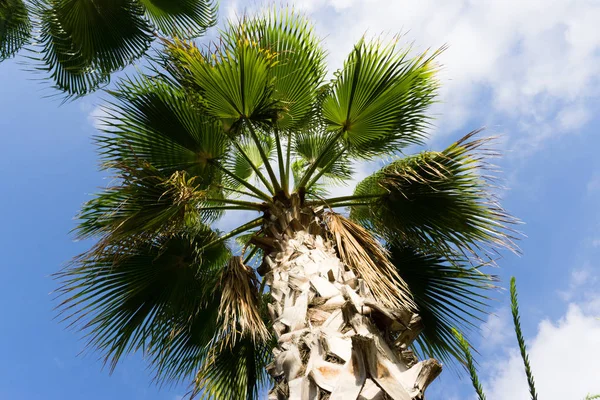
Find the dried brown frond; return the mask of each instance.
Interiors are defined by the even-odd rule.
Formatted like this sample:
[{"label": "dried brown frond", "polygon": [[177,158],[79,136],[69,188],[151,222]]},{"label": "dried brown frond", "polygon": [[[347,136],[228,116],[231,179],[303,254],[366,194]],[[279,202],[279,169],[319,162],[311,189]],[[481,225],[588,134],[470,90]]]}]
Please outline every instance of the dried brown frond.
[{"label": "dried brown frond", "polygon": [[170,177],[165,180],[162,184],[166,189],[162,196],[166,196],[172,199],[173,203],[177,205],[185,204],[195,200],[200,200],[205,196],[205,192],[200,190],[197,184],[195,184],[196,177],[188,177],[188,174],[184,171],[175,171]]},{"label": "dried brown frond", "polygon": [[238,337],[246,335],[250,337],[254,343],[267,341],[270,336],[269,332],[260,314],[259,307],[258,289],[259,285],[254,270],[244,265],[240,256],[232,257],[223,271],[220,282],[221,288],[221,300],[219,308],[220,321],[222,326],[222,335],[227,338],[226,343],[235,343]]},{"label": "dried brown frond", "polygon": [[392,309],[408,309],[412,310],[416,307],[407,285],[399,275],[396,269],[390,261],[388,253],[376,239],[367,231],[359,225],[339,214],[331,212],[325,215],[325,220],[329,229],[335,240],[338,252],[342,261],[364,280],[376,299]]}]

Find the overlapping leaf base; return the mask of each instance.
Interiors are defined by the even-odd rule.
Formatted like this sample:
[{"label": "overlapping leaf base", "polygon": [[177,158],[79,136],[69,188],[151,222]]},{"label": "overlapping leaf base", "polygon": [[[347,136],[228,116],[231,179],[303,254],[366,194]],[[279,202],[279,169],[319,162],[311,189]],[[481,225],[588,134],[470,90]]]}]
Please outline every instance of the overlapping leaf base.
[{"label": "overlapping leaf base", "polygon": [[269,395],[270,399],[306,400],[311,399],[396,399],[401,400],[422,399],[427,386],[441,371],[441,365],[433,359],[419,362],[409,347],[422,328],[420,317],[407,310],[391,310],[375,300],[365,282],[340,261],[319,209],[301,208],[299,199],[293,194],[290,205],[271,210],[271,215],[263,227],[267,237],[260,241],[266,251],[262,270],[274,301],[269,307],[277,343],[274,360],[268,369],[276,382]]}]

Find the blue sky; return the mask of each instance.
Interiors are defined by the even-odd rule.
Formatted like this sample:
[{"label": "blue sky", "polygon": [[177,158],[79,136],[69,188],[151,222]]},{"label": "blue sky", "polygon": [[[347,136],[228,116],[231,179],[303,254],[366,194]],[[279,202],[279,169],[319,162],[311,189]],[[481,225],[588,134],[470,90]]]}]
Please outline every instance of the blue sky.
[{"label": "blue sky", "polygon": [[[467,1],[386,3],[382,0],[305,0],[295,4],[313,17],[319,34],[324,37],[332,69],[339,67],[345,54],[364,32],[371,34],[405,32],[406,42],[415,41],[415,48],[436,47],[447,42],[451,48],[441,57],[444,64],[442,102],[432,111],[439,115],[428,147],[440,149],[472,129],[487,125],[489,134],[501,134],[504,158],[499,161],[508,190],[503,191],[504,206],[526,223],[519,228],[528,236],[520,241],[521,257],[506,252],[496,271],[505,287],[510,276],[517,276],[523,329],[531,349],[532,364],[541,399],[579,399],[589,392],[600,392],[600,283],[600,215],[597,210],[600,197],[599,117],[600,37],[595,33],[600,11],[598,3],[574,0],[556,2],[520,1],[491,1],[477,4]],[[85,344],[80,335],[54,319],[52,292],[57,286],[50,276],[87,245],[73,241],[74,216],[85,199],[106,181],[97,170],[97,160],[91,140],[101,95],[94,95],[61,106],[58,99],[42,97],[53,93],[18,64],[19,58],[0,63],[0,171],[4,179],[0,207],[4,216],[0,237],[3,258],[0,285],[0,399],[146,399],[174,400],[185,393],[185,385],[159,389],[150,383],[151,376],[139,354],[127,358],[110,377],[95,353],[79,355]],[[528,399],[509,319],[507,291],[498,291],[493,306],[494,314],[482,326],[482,333],[475,338],[488,399]],[[460,381],[450,369],[429,390],[429,400],[472,398],[467,379]],[[257,6],[223,0],[220,15],[226,17]],[[358,167],[360,172],[368,174],[368,167]]]}]

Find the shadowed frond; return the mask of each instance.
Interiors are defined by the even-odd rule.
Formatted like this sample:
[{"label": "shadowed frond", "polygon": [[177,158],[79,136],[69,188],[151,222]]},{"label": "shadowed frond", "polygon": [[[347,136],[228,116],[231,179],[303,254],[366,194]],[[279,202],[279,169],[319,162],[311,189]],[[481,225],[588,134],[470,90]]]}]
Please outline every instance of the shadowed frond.
[{"label": "shadowed frond", "polygon": [[2,0],[0,3],[0,61],[11,57],[29,41],[32,27],[29,18],[29,12],[25,3],[21,0]]},{"label": "shadowed frond", "polygon": [[444,361],[451,361],[453,357],[462,362],[466,362],[459,342],[452,332],[453,327],[474,328],[472,320],[480,320],[488,313],[486,291],[494,288],[495,277],[481,272],[479,268],[470,266],[468,261],[456,256],[449,258],[444,255],[437,255],[421,251],[402,244],[388,243],[391,261],[399,274],[406,283],[413,297],[425,329],[416,340],[421,353],[426,356],[439,358]]},{"label": "shadowed frond", "polygon": [[483,175],[489,166],[485,160],[496,153],[484,147],[491,139],[470,140],[475,131],[441,152],[427,152],[404,158],[394,162],[368,177],[358,184],[354,194],[359,197],[370,198],[369,204],[351,207],[351,218],[389,240],[403,241],[417,248],[428,248],[452,254],[455,248],[473,254],[485,246],[492,248],[505,247],[513,249],[511,230],[508,226],[517,222],[498,203],[491,190],[490,182],[493,178]]},{"label": "shadowed frond", "polygon": [[109,81],[111,73],[129,64],[144,54],[154,39],[151,26],[144,17],[144,8],[138,3],[132,0],[106,0],[101,4],[87,0],[38,0],[35,9],[41,23],[38,41],[40,46],[34,48],[41,63],[38,69],[46,71],[59,89],[70,95],[84,95],[96,89],[102,84]]},{"label": "shadowed frond", "polygon": [[56,275],[62,284],[58,291],[60,298],[64,299],[59,306],[62,315],[74,325],[83,330],[90,345],[100,350],[113,369],[123,354],[142,349],[149,354],[157,375],[180,379],[182,373],[189,374],[197,368],[205,353],[203,349],[215,335],[219,297],[213,294],[223,265],[230,256],[229,250],[221,243],[206,247],[217,235],[208,229],[189,234],[181,233],[168,238],[160,238],[125,248],[107,248],[102,253],[95,252],[82,255],[71,265]]},{"label": "shadowed frond", "polygon": [[103,247],[118,244],[124,240],[133,242],[150,240],[160,235],[169,236],[177,233],[184,229],[197,227],[220,216],[222,212],[202,209],[210,202],[206,197],[207,193],[199,189],[195,182],[195,178],[187,176],[184,172],[176,172],[169,177],[164,176],[147,164],[143,164],[136,168],[121,165],[121,185],[110,188],[85,204],[79,217],[81,222],[77,230],[80,238],[86,238],[92,236],[100,236],[101,240],[96,246],[100,252]]},{"label": "shadowed frond", "polygon": [[367,42],[363,39],[356,45],[333,82],[332,90],[323,102],[323,116],[331,131],[339,132],[343,141],[355,157],[366,158],[389,153],[411,144],[422,142],[429,119],[424,113],[433,100],[438,84],[434,77],[436,70],[434,60],[440,51],[415,57],[409,56],[410,49],[399,49],[396,41],[387,45],[378,40]]},{"label": "shadowed frond", "polygon": [[35,43],[31,49],[40,65],[35,69],[48,73],[56,87],[70,96],[80,96],[91,92],[109,82],[111,73],[119,70],[132,63],[146,53],[159,30],[164,34],[191,38],[203,34],[208,27],[216,23],[216,6],[209,0],[104,0],[100,2],[85,0],[32,0],[34,18],[40,22],[35,31]]},{"label": "shadowed frond", "polygon": [[[315,126],[313,129],[306,129],[299,132],[294,135],[293,144],[293,151],[298,157],[296,168],[297,168],[296,175],[301,177],[310,165],[317,163],[317,167],[316,171],[322,172],[322,176],[336,182],[344,182],[352,177],[352,162],[345,156],[337,157],[342,151],[343,145],[337,141],[334,145],[328,146],[332,136],[331,134],[322,130]],[[329,162],[333,159],[337,159],[333,163]],[[315,186],[311,186],[311,190],[315,190]],[[321,171],[324,167],[326,171]],[[322,153],[324,156],[319,157]]]},{"label": "shadowed frond", "polygon": [[103,160],[110,165],[115,162],[136,162],[140,160],[148,161],[156,168],[168,174],[178,170],[184,170],[196,177],[203,188],[219,180],[220,174],[210,163],[222,157],[228,149],[229,143],[221,124],[198,109],[198,104],[184,92],[173,87],[167,82],[146,77],[122,80],[116,91],[111,92],[115,99],[105,110],[107,116],[103,121],[106,134],[96,137]]},{"label": "shadowed frond", "polygon": [[331,212],[325,215],[325,220],[334,239],[341,260],[352,269],[363,279],[376,298],[384,304],[394,310],[414,309],[415,305],[407,285],[394,266],[390,261],[387,252],[375,238],[363,228],[339,214]]},{"label": "shadowed frond", "polygon": [[272,346],[267,342],[254,342],[250,337],[241,337],[231,345],[221,345],[217,342],[196,376],[194,388],[190,397],[199,396],[200,399],[209,399],[214,400],[227,399],[256,400],[260,399],[260,390],[265,388],[270,379],[266,369],[272,358]]},{"label": "shadowed frond", "polygon": [[248,337],[255,343],[267,341],[270,335],[259,312],[259,284],[254,271],[243,263],[241,257],[237,256],[231,258],[222,272],[220,282],[221,302],[219,308],[219,318],[222,331],[221,335],[225,338],[224,345],[235,343],[239,337]]},{"label": "shadowed frond", "polygon": [[171,37],[188,38],[192,38],[200,36],[205,33],[206,29],[212,26],[216,23],[216,17],[217,5],[210,1],[200,0],[138,0],[144,7],[147,16],[160,32]]}]

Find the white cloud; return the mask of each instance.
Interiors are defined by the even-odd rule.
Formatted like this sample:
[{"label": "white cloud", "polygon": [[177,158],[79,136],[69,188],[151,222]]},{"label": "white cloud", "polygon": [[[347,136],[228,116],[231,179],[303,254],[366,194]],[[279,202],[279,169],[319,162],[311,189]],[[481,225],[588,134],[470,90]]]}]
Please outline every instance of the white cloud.
[{"label": "white cloud", "polygon": [[597,280],[593,273],[592,269],[587,262],[582,268],[574,269],[571,271],[568,288],[565,290],[558,291],[559,296],[565,301],[569,301],[573,300],[575,296],[589,293],[589,289],[593,287]]},{"label": "white cloud", "polygon": [[483,348],[493,348],[506,343],[513,336],[510,318],[510,311],[508,307],[500,308],[496,313],[489,315],[486,321],[481,326],[482,341],[481,344]]},{"label": "white cloud", "polygon": [[584,106],[579,104],[577,105],[569,106],[560,111],[557,117],[559,123],[561,127],[565,130],[570,131],[578,129],[585,125],[590,120],[592,116],[589,110]]},{"label": "white cloud", "polygon": [[[582,399],[589,393],[600,393],[600,369],[598,365],[600,358],[600,322],[595,314],[586,313],[587,304],[582,305],[570,304],[565,315],[556,322],[545,320],[540,323],[536,336],[527,343],[530,360],[539,396],[547,400]],[[492,373],[493,378],[486,384],[488,399],[493,400],[525,400],[530,398],[521,359],[515,347],[507,351],[506,356],[496,360]]]},{"label": "white cloud", "polygon": [[[352,46],[365,32],[371,34],[405,32],[407,41],[414,41],[416,48],[435,47],[447,43],[451,46],[439,59],[444,64],[441,116],[437,123],[440,129],[446,131],[458,128],[466,129],[465,124],[471,117],[490,122],[500,121],[504,124],[510,118],[528,127],[529,135],[545,139],[557,133],[581,128],[594,115],[589,105],[590,99],[600,95],[600,35],[596,35],[600,12],[600,3],[583,0],[565,0],[557,1],[527,0],[519,1],[493,0],[478,2],[466,0],[450,0],[442,2],[434,0],[410,1],[364,0],[300,0],[295,2],[295,6],[309,13],[315,21],[318,33],[324,38],[332,68],[339,67]],[[482,96],[491,98],[491,109],[487,112],[481,111]]]},{"label": "white cloud", "polygon": [[97,130],[101,130],[101,129],[105,128],[104,120],[109,116],[107,112],[103,106],[95,106],[88,114],[87,118],[89,123]]}]

